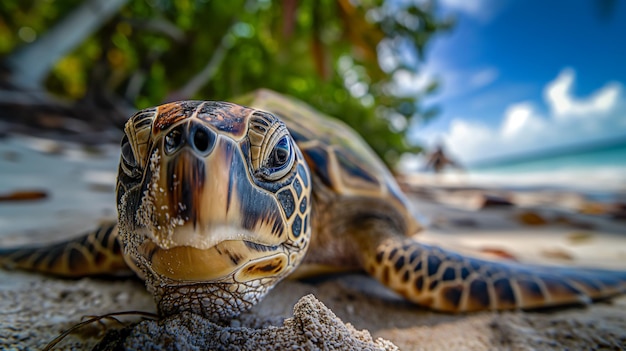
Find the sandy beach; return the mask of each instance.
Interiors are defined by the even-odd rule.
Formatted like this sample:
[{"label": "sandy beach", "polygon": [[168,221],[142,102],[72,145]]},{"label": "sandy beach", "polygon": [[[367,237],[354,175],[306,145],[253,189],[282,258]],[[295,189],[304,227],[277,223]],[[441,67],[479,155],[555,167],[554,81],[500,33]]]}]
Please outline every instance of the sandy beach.
[{"label": "sandy beach", "polygon": [[[364,274],[352,273],[301,281],[289,279],[281,283],[255,309],[225,325],[217,325],[199,317],[184,314],[160,321],[144,320],[137,316],[120,317],[121,324],[111,320],[81,328],[56,346],[60,349],[91,349],[105,337],[100,349],[122,346],[128,349],[287,349],[516,350],[552,350],[575,349],[613,350],[626,349],[626,296],[619,297],[591,305],[533,311],[491,312],[457,315],[433,312],[408,303]],[[469,255],[537,264],[599,267],[626,270],[626,188],[601,189],[608,196],[591,196],[589,190],[548,187],[511,188],[501,184],[492,186],[431,176],[411,176],[400,179],[426,228],[417,238],[423,242],[434,243]],[[0,247],[51,242],[74,236],[96,226],[99,221],[115,217],[114,190],[118,157],[117,145],[90,147],[27,137],[10,137],[0,140]],[[89,316],[132,310],[156,312],[152,299],[138,279],[91,279],[68,280],[0,269],[0,349],[30,350],[40,349],[65,330]]]}]

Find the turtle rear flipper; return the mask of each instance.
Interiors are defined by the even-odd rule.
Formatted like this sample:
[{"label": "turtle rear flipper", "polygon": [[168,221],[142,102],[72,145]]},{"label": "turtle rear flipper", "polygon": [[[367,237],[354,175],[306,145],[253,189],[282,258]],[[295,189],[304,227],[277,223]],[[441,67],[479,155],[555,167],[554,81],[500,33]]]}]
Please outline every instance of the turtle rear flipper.
[{"label": "turtle rear flipper", "polygon": [[118,240],[117,222],[104,224],[94,230],[80,237],[51,245],[36,247],[0,248],[0,266],[9,269],[33,271],[67,277],[77,277],[93,275],[114,275],[131,273],[124,260]]},{"label": "turtle rear flipper", "polygon": [[421,244],[414,240],[390,238],[378,245],[364,261],[366,270],[384,284],[413,302],[437,310],[451,312],[464,312],[486,310],[529,309],[572,304],[585,304],[597,299],[607,298],[626,291],[626,272],[595,269],[586,269],[524,265],[519,263],[489,261],[464,256],[433,246]]}]

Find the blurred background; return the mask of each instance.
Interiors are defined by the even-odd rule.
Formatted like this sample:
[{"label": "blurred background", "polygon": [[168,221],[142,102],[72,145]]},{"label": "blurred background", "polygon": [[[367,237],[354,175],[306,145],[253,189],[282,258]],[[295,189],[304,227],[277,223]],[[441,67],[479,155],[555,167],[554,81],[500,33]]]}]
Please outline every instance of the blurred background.
[{"label": "blurred background", "polygon": [[421,175],[418,182],[434,173],[445,173],[436,179],[510,183],[516,179],[521,182],[596,186],[626,189],[626,108],[624,86],[626,78],[626,4],[616,0],[539,1],[487,0],[389,0],[385,1],[333,0],[309,1],[283,0],[134,0],[3,0],[0,6],[0,126],[4,134],[16,132],[94,143],[120,140],[119,129],[134,110],[179,99],[227,100],[258,88],[269,88],[298,98],[354,127],[384,160],[400,173]]},{"label": "blurred background", "polygon": [[[405,92],[415,88],[422,77],[437,77],[441,88],[424,102],[427,107],[432,102],[440,107],[439,115],[426,124],[416,119],[410,127],[407,139],[430,148],[439,144],[467,171],[461,179],[487,184],[530,186],[542,185],[624,191],[626,187],[626,56],[626,3],[619,1],[468,1],[442,0],[440,6],[455,17],[453,30],[434,39],[428,49],[428,59],[421,68],[420,74],[399,80]],[[404,170],[420,170],[427,158],[406,154],[402,163]]]},{"label": "blurred background", "polygon": [[[7,0],[1,4],[0,35],[4,88],[22,93],[18,96],[4,92],[1,102],[18,108],[2,111],[4,120],[48,124],[67,129],[100,126],[109,122],[120,127],[133,110],[181,99],[227,100],[260,88],[269,88],[301,99],[327,113],[342,119],[366,136],[373,148],[392,165],[403,152],[420,152],[420,146],[406,142],[408,127],[412,119],[429,119],[436,111],[424,109],[420,103],[423,97],[437,88],[436,78],[409,92],[400,92],[394,77],[398,74],[417,74],[424,59],[427,46],[434,36],[451,28],[452,20],[437,16],[436,3],[424,2],[326,0],[322,1],[262,0],[209,1],[205,0],[93,0],[35,1]],[[40,107],[33,113],[34,104]]]}]

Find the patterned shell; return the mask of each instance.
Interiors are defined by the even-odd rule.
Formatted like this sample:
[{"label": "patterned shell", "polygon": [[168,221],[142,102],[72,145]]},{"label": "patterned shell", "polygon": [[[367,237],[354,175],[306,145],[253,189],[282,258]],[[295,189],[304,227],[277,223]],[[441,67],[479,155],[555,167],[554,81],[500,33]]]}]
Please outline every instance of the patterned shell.
[{"label": "patterned shell", "polygon": [[[402,213],[409,222],[413,222],[417,215],[411,210],[411,206],[388,169],[362,137],[342,122],[323,114],[300,101],[269,90],[260,89],[233,102],[274,113],[285,122],[292,136],[302,151],[311,170],[324,185],[340,196],[357,196],[372,197],[389,202]],[[418,223],[408,223],[408,229],[415,233],[419,227]]]}]

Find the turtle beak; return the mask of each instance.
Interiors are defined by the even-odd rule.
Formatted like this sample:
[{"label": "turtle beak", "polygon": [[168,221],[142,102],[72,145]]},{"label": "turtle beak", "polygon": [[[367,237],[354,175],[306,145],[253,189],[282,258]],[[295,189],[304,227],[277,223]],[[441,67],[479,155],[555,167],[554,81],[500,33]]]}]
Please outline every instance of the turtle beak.
[{"label": "turtle beak", "polygon": [[271,194],[261,192],[250,183],[244,161],[235,142],[227,138],[217,138],[215,145],[210,153],[200,154],[192,147],[184,147],[171,154],[154,149],[154,153],[158,155],[149,167],[144,187],[148,194],[143,197],[139,212],[144,214],[144,225],[150,229],[150,239],[161,248],[170,248],[180,246],[187,246],[199,249],[207,249],[227,240],[244,240],[268,246],[278,245],[285,241],[284,236],[286,235],[277,202]]},{"label": "turtle beak", "polygon": [[[171,218],[176,218],[192,225],[194,228],[201,227],[203,223],[201,208],[202,199],[207,196],[205,187],[206,181],[207,165],[208,159],[202,159],[191,153],[186,150],[167,161],[166,166],[160,178],[165,180],[165,189],[168,189],[163,196],[159,198],[161,207]],[[215,183],[221,183],[228,180],[228,174],[223,169],[225,168],[212,170],[211,175]],[[211,191],[212,195],[210,205],[215,205],[223,202],[227,194],[217,189],[210,189],[218,191]],[[210,206],[219,208],[221,206]],[[213,182],[208,183],[209,187]]]}]

